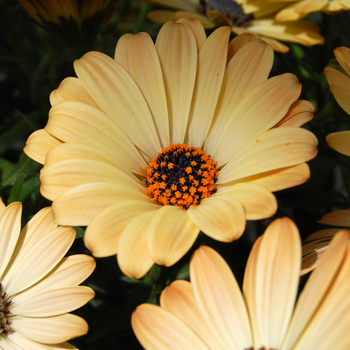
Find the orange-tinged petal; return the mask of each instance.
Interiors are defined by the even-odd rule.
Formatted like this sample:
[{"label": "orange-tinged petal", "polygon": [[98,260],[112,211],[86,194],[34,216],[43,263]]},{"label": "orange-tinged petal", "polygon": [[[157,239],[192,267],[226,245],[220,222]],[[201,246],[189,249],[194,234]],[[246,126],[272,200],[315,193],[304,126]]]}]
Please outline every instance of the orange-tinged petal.
[{"label": "orange-tinged petal", "polygon": [[154,216],[151,222],[149,229],[147,244],[150,255],[155,263],[161,265],[170,266],[176,263],[182,256],[186,254],[193,244],[197,237],[200,229],[195,225],[189,217],[186,211],[177,206],[172,206],[168,205],[160,208]]},{"label": "orange-tinged petal", "polygon": [[275,220],[269,225],[257,247],[253,247],[247,266],[245,275],[245,279],[243,287],[245,299],[247,303],[250,316],[253,320],[254,345],[258,348],[265,346],[268,348],[279,349],[289,324],[292,315],[297,293],[301,259],[301,245],[299,233],[294,223],[289,218],[285,218]]},{"label": "orange-tinged petal", "polygon": [[[337,60],[349,76],[350,74],[350,49],[346,47],[339,47],[333,51]],[[347,6],[350,6],[350,2],[349,5]]]},{"label": "orange-tinged petal", "polygon": [[340,153],[345,155],[350,156],[350,131],[340,131],[342,132],[338,132],[332,133],[327,135],[326,140],[329,146]]},{"label": "orange-tinged petal", "polygon": [[244,210],[242,204],[236,199],[229,196],[222,195],[216,195],[201,201],[201,203],[196,207],[190,207],[187,211],[188,215],[195,225],[203,232],[211,238],[224,242],[230,242],[239,238],[244,232],[246,220]]},{"label": "orange-tinged petal", "polygon": [[346,209],[348,210],[339,210],[329,213],[326,214],[318,221],[323,224],[330,225],[345,227],[350,227],[350,209]]},{"label": "orange-tinged petal", "polygon": [[175,21],[175,11],[163,10],[156,10],[148,13],[148,17],[152,22],[159,23],[165,23],[169,21]]},{"label": "orange-tinged petal", "polygon": [[254,35],[250,33],[241,33],[243,34],[237,36],[232,40],[230,42],[228,46],[228,51],[227,64],[229,63],[231,59],[235,56],[235,54],[247,44],[252,41],[258,40],[258,38]]},{"label": "orange-tinged petal", "polygon": [[131,321],[132,327],[136,336],[144,348],[147,350],[155,349],[160,350],[177,350],[181,349],[192,350],[210,350],[194,332],[184,323],[167,311],[155,305],[147,304],[143,304],[136,309],[132,315]]},{"label": "orange-tinged petal", "polygon": [[188,144],[194,147],[202,147],[204,141],[210,128],[220,92],[226,65],[228,41],[231,31],[229,27],[221,27],[211,34],[205,42],[199,53],[196,80],[192,100],[188,130]]},{"label": "orange-tinged petal", "polygon": [[175,281],[169,286],[163,290],[160,299],[160,306],[181,320],[199,336],[210,349],[220,350],[224,350],[225,348],[214,335],[211,329],[203,316],[199,310],[194,295],[192,287],[190,282],[181,280]]},{"label": "orange-tinged petal", "polygon": [[147,33],[139,33],[134,35],[130,34],[123,35],[118,41],[115,52],[115,60],[126,70],[136,83],[143,95],[151,112],[155,124],[157,129],[162,148],[169,146],[170,142],[169,131],[169,125],[167,109],[167,104],[162,73],[158,56],[151,38]]},{"label": "orange-tinged petal", "polygon": [[196,19],[200,21],[205,29],[210,29],[215,27],[215,24],[206,16],[198,13],[192,12],[182,11],[179,11],[175,12],[175,19],[178,20],[182,18],[192,19]]},{"label": "orange-tinged petal", "polygon": [[186,131],[195,81],[197,66],[197,46],[195,37],[190,27],[187,24],[167,22],[161,29],[157,37],[155,46],[158,52],[162,70],[167,100],[170,130],[170,136],[171,144],[178,143],[183,143]]},{"label": "orange-tinged petal", "polygon": [[127,227],[137,216],[149,211],[153,211],[158,209],[159,205],[137,200],[129,200],[127,201],[122,201],[110,206],[103,210],[93,218],[86,230],[84,238],[85,244],[95,257],[103,257],[113,255],[117,253],[120,239],[123,233]]},{"label": "orange-tinged petal", "polygon": [[37,162],[41,164],[45,164],[45,158],[48,151],[55,146],[61,144],[62,142],[51,135],[44,129],[41,129],[36,131],[31,134],[26,142],[26,145],[23,150],[27,156],[31,158]]},{"label": "orange-tinged petal", "polygon": [[196,250],[192,257],[190,265],[190,275],[195,298],[198,304],[199,309],[217,339],[228,349],[247,349],[253,346],[250,328],[250,324],[244,300],[238,285],[229,267],[220,255],[212,249],[208,247],[203,246]]},{"label": "orange-tinged petal", "polygon": [[118,124],[131,139],[137,147],[150,156],[158,153],[161,148],[159,140],[152,117],[146,102],[139,88],[127,72],[113,59],[99,52],[89,52],[83,56],[80,60],[75,61],[74,67],[77,75],[86,89],[106,115],[107,115]]},{"label": "orange-tinged petal", "polygon": [[156,212],[157,211],[149,211],[135,217],[126,228],[120,239],[117,257],[119,266],[123,273],[128,276],[134,278],[140,278],[144,276],[154,263],[148,251],[147,242],[147,238],[150,224],[152,219]]}]

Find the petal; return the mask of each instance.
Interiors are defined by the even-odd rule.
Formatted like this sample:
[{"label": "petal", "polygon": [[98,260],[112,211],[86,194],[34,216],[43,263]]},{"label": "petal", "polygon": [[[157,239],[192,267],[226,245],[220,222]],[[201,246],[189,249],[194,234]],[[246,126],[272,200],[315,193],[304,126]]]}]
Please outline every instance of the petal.
[{"label": "petal", "polygon": [[187,212],[194,224],[198,226],[200,230],[210,237],[223,242],[231,242],[239,238],[243,234],[245,227],[245,213],[242,204],[237,199],[224,195],[218,194],[204,200],[196,207],[190,207]]},{"label": "petal", "polygon": [[340,131],[342,132],[337,132],[329,134],[326,137],[326,141],[330,147],[342,154],[349,156],[350,156],[350,131]]},{"label": "petal", "polygon": [[140,173],[140,168],[144,168],[146,163],[128,137],[115,122],[111,120],[103,113],[87,105],[76,102],[62,102],[51,109],[48,123],[45,129],[52,135],[65,142],[74,143],[78,143],[95,147],[116,158],[121,162],[129,169],[136,173]]},{"label": "petal", "polygon": [[150,0],[150,2],[172,8],[189,11],[196,12],[196,9],[195,2],[190,0]]},{"label": "petal", "polygon": [[147,16],[152,22],[159,23],[165,23],[169,21],[175,21],[175,11],[163,10],[157,10],[153,11],[150,11]]},{"label": "petal", "polygon": [[332,285],[334,283],[334,279],[338,272],[348,249],[346,244],[349,234],[345,231],[341,231],[340,234],[336,235],[332,241],[320,262],[318,267],[313,272],[303,290],[298,300],[288,332],[287,336],[283,344],[282,350],[293,348],[305,329],[312,320]]},{"label": "petal", "polygon": [[34,132],[30,135],[23,150],[26,155],[31,158],[37,162],[41,164],[45,164],[45,158],[48,151],[53,147],[62,143],[62,142],[51,135],[44,129],[42,129]]},{"label": "petal", "polygon": [[76,234],[74,229],[70,227],[58,227],[48,233],[38,241],[27,251],[23,254],[19,253],[15,261],[7,272],[5,277],[2,281],[4,288],[10,296],[21,291],[33,285],[51,271],[60,261],[73,243]]},{"label": "petal", "polygon": [[200,312],[194,295],[192,287],[190,282],[181,280],[179,280],[174,282],[169,286],[163,290],[160,299],[160,304],[162,308],[168,311],[182,321],[197,334],[210,349],[221,350],[225,349],[212,332],[204,317]]},{"label": "petal", "polygon": [[330,225],[345,227],[350,227],[350,209],[346,209],[348,210],[339,210],[329,213],[325,214],[319,221],[319,223]]},{"label": "petal", "polygon": [[143,304],[134,311],[131,319],[132,327],[136,336],[144,348],[147,350],[155,349],[160,350],[176,350],[180,349],[193,350],[210,350],[191,329],[176,317],[169,312],[155,305],[147,304]]},{"label": "petal", "polygon": [[167,108],[167,104],[164,85],[159,59],[152,40],[150,36],[146,33],[139,33],[134,35],[130,34],[123,35],[118,41],[115,52],[115,60],[126,70],[136,83],[144,97],[150,110],[157,129],[162,148],[166,147],[170,145],[169,130],[169,124]]},{"label": "petal", "polygon": [[21,225],[22,203],[16,202],[11,204],[0,214],[0,282],[3,278],[3,274],[8,265],[12,255],[16,247],[18,239],[20,234]]},{"label": "petal", "polygon": [[232,186],[221,186],[217,192],[217,196],[221,196],[230,197],[235,199],[240,202],[243,206],[245,213],[246,220],[258,220],[270,217],[276,213],[277,207],[277,202],[275,197],[269,190],[262,186],[257,184],[249,183],[238,183]]},{"label": "petal", "polygon": [[210,29],[215,27],[215,25],[207,16],[194,12],[181,11],[177,11],[175,14],[175,18],[178,22],[178,20],[184,18],[191,19],[195,19],[199,20],[205,29]]},{"label": "petal", "polygon": [[309,13],[311,12],[315,12],[320,10],[325,6],[326,6],[328,1],[326,0],[320,0],[316,1],[310,0],[312,1],[302,1],[294,3],[281,10],[276,16],[276,20],[280,21],[280,22],[297,20],[305,16]]},{"label": "petal", "polygon": [[314,108],[312,104],[308,101],[304,100],[296,100],[291,106],[289,110],[283,119],[277,123],[274,127],[299,127],[311,120],[313,117]]},{"label": "petal", "polygon": [[16,316],[12,319],[12,323],[11,327],[17,332],[18,332],[32,340],[43,343],[52,344],[60,343],[79,336],[86,334],[88,330],[88,326],[84,319],[72,314],[66,314],[58,316],[46,318],[31,318]]},{"label": "petal", "polygon": [[228,41],[231,31],[229,27],[221,27],[212,33],[205,42],[199,53],[198,62],[196,82],[194,89],[188,129],[188,144],[194,147],[202,147],[204,141],[211,125],[223,79],[226,65]]},{"label": "petal", "polygon": [[301,244],[298,230],[294,223],[288,218],[274,220],[266,230],[261,240],[253,247],[247,264],[243,286],[244,295],[252,321],[254,334],[254,345],[258,348],[265,346],[268,348],[279,349],[289,324],[292,315],[297,293],[299,277],[301,257]]},{"label": "petal", "polygon": [[184,23],[190,26],[195,36],[197,42],[198,52],[202,47],[207,38],[204,28],[200,21],[196,19],[182,18],[177,21],[177,23]]},{"label": "petal", "polygon": [[254,140],[241,149],[239,153],[221,170],[218,176],[217,184],[223,183],[269,171],[276,169],[292,166],[309,160],[315,157],[317,153],[317,138],[311,133],[304,129],[286,127],[282,128],[272,129],[263,134],[258,139]]},{"label": "petal", "polygon": [[350,49],[346,47],[342,46],[344,47],[339,47],[333,51],[337,60],[349,76],[350,74]]},{"label": "petal", "polygon": [[160,208],[154,216],[151,222],[149,229],[147,244],[150,255],[154,262],[160,265],[170,266],[174,264],[187,253],[192,246],[198,235],[199,229],[188,216],[186,211],[179,207],[168,205]]},{"label": "petal", "polygon": [[[268,45],[261,41],[255,40],[244,45],[234,56],[227,65],[217,107],[211,128],[205,143],[205,148],[208,154],[214,155],[213,153],[222,135],[225,131],[226,124],[231,117],[233,112],[237,107],[237,105],[250,90],[260,83],[266,80],[271,69],[273,61],[273,51]],[[240,114],[239,118],[243,119]]]},{"label": "petal", "polygon": [[258,40],[258,38],[254,35],[250,33],[241,33],[243,34],[237,36],[232,40],[230,42],[228,46],[228,51],[227,64],[229,63],[232,58],[236,55],[238,51],[244,47],[247,44],[252,41]]},{"label": "petal", "polygon": [[240,350],[249,348],[253,345],[251,337],[250,325],[245,303],[238,285],[229,267],[220,255],[215,251],[208,247],[203,246],[196,250],[192,257],[190,265],[190,275],[195,298],[197,302],[199,309],[217,339],[223,344],[226,349]]},{"label": "petal", "polygon": [[125,275],[134,278],[140,278],[144,276],[154,263],[150,256],[147,246],[147,237],[151,221],[156,212],[157,211],[150,211],[142,214],[133,219],[122,234],[119,244],[117,257],[120,268]]},{"label": "petal", "polygon": [[84,226],[88,225],[97,214],[106,208],[112,205],[126,200],[135,199],[146,202],[151,202],[151,198],[136,189],[118,184],[98,183],[90,183],[72,188],[57,198],[52,205],[53,209],[55,222],[66,225],[77,225]]},{"label": "petal", "polygon": [[171,144],[179,143],[183,143],[186,131],[196,75],[197,63],[197,44],[192,30],[187,24],[167,22],[161,29],[157,37],[155,46],[158,52],[159,57],[162,69],[168,107],[170,130],[170,136]]},{"label": "petal", "polygon": [[89,52],[83,56],[80,60],[75,61],[74,67],[77,75],[86,89],[106,115],[118,124],[131,139],[135,145],[149,156],[155,155],[159,152],[161,148],[155,127],[148,107],[138,87],[127,72],[115,61],[111,58],[99,52]]},{"label": "petal", "polygon": [[84,241],[86,246],[92,253],[96,257],[103,257],[113,255],[117,253],[120,239],[124,231],[134,218],[146,212],[156,210],[160,207],[158,205],[137,200],[126,200],[112,205],[106,208],[94,217],[85,232]]},{"label": "petal", "polygon": [[330,67],[326,67],[324,71],[327,79],[330,86],[330,89],[341,108],[348,114],[350,114],[350,101],[349,103],[350,95],[350,78],[346,76],[338,71]]},{"label": "petal", "polygon": [[[285,116],[293,102],[300,96],[301,86],[296,77],[290,74],[284,74],[269,79],[261,83],[253,88],[244,96],[230,115],[224,127],[223,133],[217,141],[215,150],[211,154],[218,162],[218,166],[225,164],[233,156],[249,141],[257,137],[272,127]],[[249,45],[254,45],[254,41]]]}]

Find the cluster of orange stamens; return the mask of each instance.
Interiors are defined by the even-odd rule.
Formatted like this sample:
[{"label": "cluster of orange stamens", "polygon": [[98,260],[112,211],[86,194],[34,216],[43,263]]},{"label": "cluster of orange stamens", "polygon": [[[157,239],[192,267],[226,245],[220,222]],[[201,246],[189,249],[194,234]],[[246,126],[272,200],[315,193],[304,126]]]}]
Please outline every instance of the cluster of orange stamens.
[{"label": "cluster of orange stamens", "polygon": [[163,205],[172,205],[181,207],[187,209],[191,206],[197,206],[201,200],[209,197],[216,192],[215,179],[219,172],[216,169],[216,165],[211,158],[203,151],[199,148],[191,147],[186,144],[175,144],[161,150],[157,157],[151,159],[147,172],[146,184],[150,197]]}]

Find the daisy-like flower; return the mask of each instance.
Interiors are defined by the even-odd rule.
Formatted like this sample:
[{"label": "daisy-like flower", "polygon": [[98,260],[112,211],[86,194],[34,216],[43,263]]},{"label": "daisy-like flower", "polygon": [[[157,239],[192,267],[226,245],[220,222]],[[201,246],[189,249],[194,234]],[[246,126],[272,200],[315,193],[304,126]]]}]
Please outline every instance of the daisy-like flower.
[{"label": "daisy-like flower", "polygon": [[94,259],[86,255],[73,255],[63,258],[75,239],[75,229],[68,227],[58,227],[53,222],[51,208],[44,208],[33,217],[21,231],[21,218],[22,206],[20,202],[13,203],[6,207],[0,199],[0,349],[6,350],[33,349],[40,350],[57,349],[75,349],[67,340],[83,335],[87,332],[88,327],[84,319],[72,314],[67,313],[84,305],[95,295],[91,287],[77,286],[91,274],[95,266]]},{"label": "daisy-like flower", "polygon": [[[324,71],[330,87],[330,89],[341,108],[348,114],[350,115],[350,78],[344,74],[331,67],[326,67]],[[345,155],[350,156],[350,131],[342,131],[329,134],[326,138],[328,145],[337,151]],[[347,74],[350,75],[350,49],[345,47],[338,47],[334,52],[336,59]]]},{"label": "daisy-like flower", "polygon": [[252,250],[246,268],[243,285],[243,296],[229,267],[220,255],[209,247],[201,247],[194,254],[190,263],[190,281],[175,281],[162,292],[160,300],[161,307],[149,304],[140,305],[132,315],[132,327],[137,337],[145,349],[160,350],[186,349],[191,350],[223,350],[244,349],[303,350],[307,349],[330,350],[344,350],[350,347],[350,247],[347,241],[348,235],[347,231],[340,231],[334,238],[318,267],[312,274],[295,304],[298,288],[301,258],[301,244],[298,230],[291,220],[284,218],[271,223],[263,236],[259,237]]},{"label": "daisy-like flower", "polygon": [[145,274],[154,263],[167,266],[173,265],[191,248],[200,231],[219,241],[229,242],[240,237],[244,230],[246,221],[270,217],[277,209],[276,199],[271,192],[301,184],[309,178],[309,169],[305,162],[317,155],[317,140],[313,134],[299,126],[312,118],[313,107],[309,102],[297,100],[302,88],[294,75],[286,74],[267,79],[273,62],[273,51],[270,46],[250,35],[239,36],[228,45],[230,27],[220,27],[207,39],[200,21],[184,19],[176,23],[170,22],[163,26],[154,45],[148,34],[124,35],[116,45],[115,60],[99,52],[90,52],[74,63],[78,78],[66,78],[50,96],[52,105],[47,126],[31,135],[24,151],[34,159],[44,164],[41,174],[41,194],[53,202],[54,221],[63,225],[86,225],[85,244],[95,257],[103,257],[117,254],[120,267],[126,275],[139,278]]},{"label": "daisy-like flower", "polygon": [[[347,0],[288,0],[291,4],[287,6],[278,12],[275,19],[282,22],[287,21],[293,21],[298,20],[304,17],[310,13],[318,11],[324,12],[328,14],[337,13],[348,10],[350,10],[350,2]],[[284,7],[287,0],[266,0],[267,2],[272,3],[284,3]]]},{"label": "daisy-like flower", "polygon": [[311,235],[303,242],[302,256],[302,265],[301,274],[303,275],[309,272],[315,268],[318,264],[322,256],[323,256],[335,234],[341,229],[339,227],[350,231],[350,209],[345,210],[339,210],[329,213],[325,214],[318,222],[322,224],[334,226],[338,226],[338,228],[334,228],[324,229],[316,232]]},{"label": "daisy-like flower", "polygon": [[159,10],[153,11],[149,13],[149,17],[153,22],[164,23],[170,20],[176,20],[180,18],[196,18],[200,20],[205,28],[212,28],[218,25],[229,25],[234,33],[239,34],[248,32],[257,36],[271,45],[275,51],[281,52],[285,52],[289,51],[289,47],[279,41],[283,41],[297,43],[308,46],[323,44],[324,39],[319,33],[319,28],[315,25],[306,21],[299,21],[287,23],[282,23],[278,22],[274,19],[274,15],[288,3],[271,4],[263,0],[192,0],[149,0],[150,2],[175,9],[179,11]]}]

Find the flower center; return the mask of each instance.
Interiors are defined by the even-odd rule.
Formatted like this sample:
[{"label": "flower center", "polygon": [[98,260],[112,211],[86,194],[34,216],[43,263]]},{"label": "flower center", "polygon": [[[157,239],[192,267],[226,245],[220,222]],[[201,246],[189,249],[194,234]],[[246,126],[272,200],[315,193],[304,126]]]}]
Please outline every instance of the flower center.
[{"label": "flower center", "polygon": [[146,184],[149,196],[163,205],[172,205],[181,207],[186,210],[191,206],[197,206],[202,199],[208,198],[216,192],[215,179],[219,172],[216,169],[216,165],[211,158],[203,151],[199,148],[191,147],[186,144],[175,144],[163,149],[158,156],[150,160],[147,175]]},{"label": "flower center", "polygon": [[220,12],[221,16],[226,17],[229,22],[232,26],[244,27],[248,25],[250,21],[254,19],[254,14],[245,14],[243,9],[241,5],[237,3],[233,0],[200,0],[202,8],[204,13],[211,11],[215,11]]},{"label": "flower center", "polygon": [[10,326],[11,322],[8,317],[9,312],[8,308],[12,303],[13,302],[8,300],[8,296],[6,292],[5,293],[2,286],[0,282],[0,336],[5,335],[11,330]]}]

